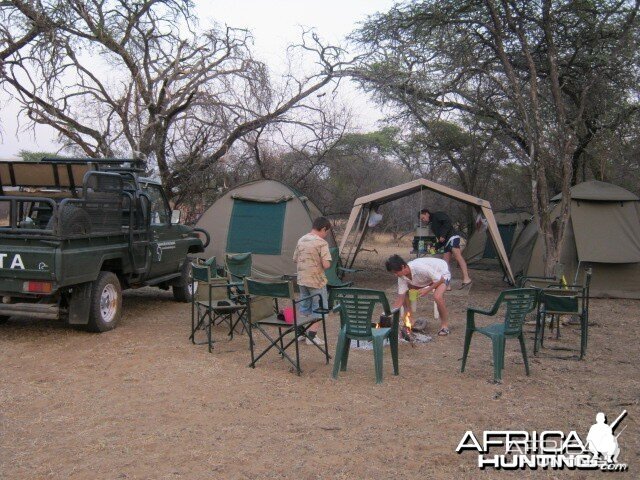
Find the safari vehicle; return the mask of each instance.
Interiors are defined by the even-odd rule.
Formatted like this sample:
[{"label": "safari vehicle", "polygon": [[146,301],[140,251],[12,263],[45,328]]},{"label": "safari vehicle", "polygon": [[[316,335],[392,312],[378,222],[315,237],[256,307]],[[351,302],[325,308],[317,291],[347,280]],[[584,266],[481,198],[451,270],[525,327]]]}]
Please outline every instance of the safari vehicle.
[{"label": "safari vehicle", "polygon": [[[208,241],[208,233],[179,224],[179,211],[172,212],[162,187],[157,181],[144,177],[144,164],[138,160],[116,159],[44,159],[40,162],[0,162],[0,323],[6,322],[10,316],[35,316],[48,319],[59,319],[95,332],[103,332],[114,328],[122,315],[122,289],[155,286],[165,289],[172,287],[175,300],[185,302],[191,300],[190,263],[187,255],[203,251]],[[207,241],[204,245],[198,233],[204,233]]]}]

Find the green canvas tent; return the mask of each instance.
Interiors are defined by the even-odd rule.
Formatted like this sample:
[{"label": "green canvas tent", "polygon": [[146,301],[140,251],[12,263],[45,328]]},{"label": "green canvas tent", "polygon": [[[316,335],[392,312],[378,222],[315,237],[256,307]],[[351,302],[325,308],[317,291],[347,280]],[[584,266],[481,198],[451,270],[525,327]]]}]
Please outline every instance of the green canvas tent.
[{"label": "green canvas tent", "polygon": [[[495,247],[488,234],[486,220],[482,219],[478,224],[474,232],[469,238],[463,251],[463,256],[470,267],[474,268],[499,267],[498,256]],[[532,218],[531,214],[527,212],[517,211],[504,211],[500,212],[495,212],[494,215],[503,244],[507,255],[510,255],[512,247],[521,233]]]},{"label": "green canvas tent", "polygon": [[[565,242],[560,257],[560,261],[565,278],[570,282],[582,282],[582,266],[587,263],[592,265],[593,271],[591,294],[596,297],[627,298],[640,298],[640,206],[640,199],[632,193],[615,185],[594,180],[579,184],[571,188],[571,204],[570,217],[565,234]],[[523,231],[513,246],[510,261],[515,276],[531,276],[542,275],[544,271],[542,254],[543,244],[535,221],[532,221]],[[552,213],[552,218],[558,218],[560,194],[552,199],[555,204]]]},{"label": "green canvas tent", "polygon": [[[296,244],[299,238],[311,230],[313,220],[322,215],[320,211],[309,199],[293,188],[283,183],[272,180],[256,180],[236,186],[216,201],[203,213],[196,225],[208,231],[211,236],[211,241],[204,254],[208,256],[216,256],[218,263],[222,264],[225,253],[253,252],[253,267],[256,272],[271,275],[294,275],[297,270],[292,258]],[[330,246],[336,246],[334,237],[327,237]]]}]

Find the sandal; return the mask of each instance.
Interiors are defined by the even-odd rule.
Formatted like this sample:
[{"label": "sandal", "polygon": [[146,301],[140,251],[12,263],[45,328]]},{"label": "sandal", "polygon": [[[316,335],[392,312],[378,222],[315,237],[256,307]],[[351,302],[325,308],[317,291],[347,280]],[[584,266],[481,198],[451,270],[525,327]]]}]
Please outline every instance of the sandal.
[{"label": "sandal", "polygon": [[440,336],[446,336],[450,334],[450,330],[448,328],[444,327],[440,329],[437,335]]},{"label": "sandal", "polygon": [[468,281],[470,282],[463,282],[459,288],[459,290],[461,290],[472,284],[472,281]]}]

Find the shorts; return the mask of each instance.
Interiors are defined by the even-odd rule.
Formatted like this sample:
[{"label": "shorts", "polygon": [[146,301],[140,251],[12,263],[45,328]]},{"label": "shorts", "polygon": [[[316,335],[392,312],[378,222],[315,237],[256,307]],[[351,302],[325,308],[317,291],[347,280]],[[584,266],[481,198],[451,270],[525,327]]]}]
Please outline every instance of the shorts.
[{"label": "shorts", "polygon": [[300,294],[300,298],[303,298],[313,296],[313,298],[308,298],[300,303],[298,311],[300,315],[306,316],[310,316],[315,319],[322,318],[322,314],[313,311],[320,307],[320,301],[323,308],[328,308],[328,294],[326,286],[318,289],[309,287],[303,285],[299,285]]},{"label": "shorts", "polygon": [[453,235],[455,236],[450,237],[444,246],[444,252],[447,253],[452,252],[453,247],[454,248],[460,248],[461,237],[457,235]]}]

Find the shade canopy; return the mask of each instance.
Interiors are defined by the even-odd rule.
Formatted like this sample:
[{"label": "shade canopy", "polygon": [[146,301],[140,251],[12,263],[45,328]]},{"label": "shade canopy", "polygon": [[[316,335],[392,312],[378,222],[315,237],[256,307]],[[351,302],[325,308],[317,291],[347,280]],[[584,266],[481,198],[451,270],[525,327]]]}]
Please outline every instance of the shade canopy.
[{"label": "shade canopy", "polygon": [[359,251],[368,229],[368,218],[375,207],[413,194],[425,190],[433,191],[448,197],[474,206],[479,209],[487,221],[487,230],[495,246],[498,257],[508,279],[511,283],[515,282],[504,246],[502,242],[490,203],[487,201],[434,182],[421,178],[406,183],[358,198],[354,203],[345,231],[340,244],[340,250],[345,265],[352,266]]}]

